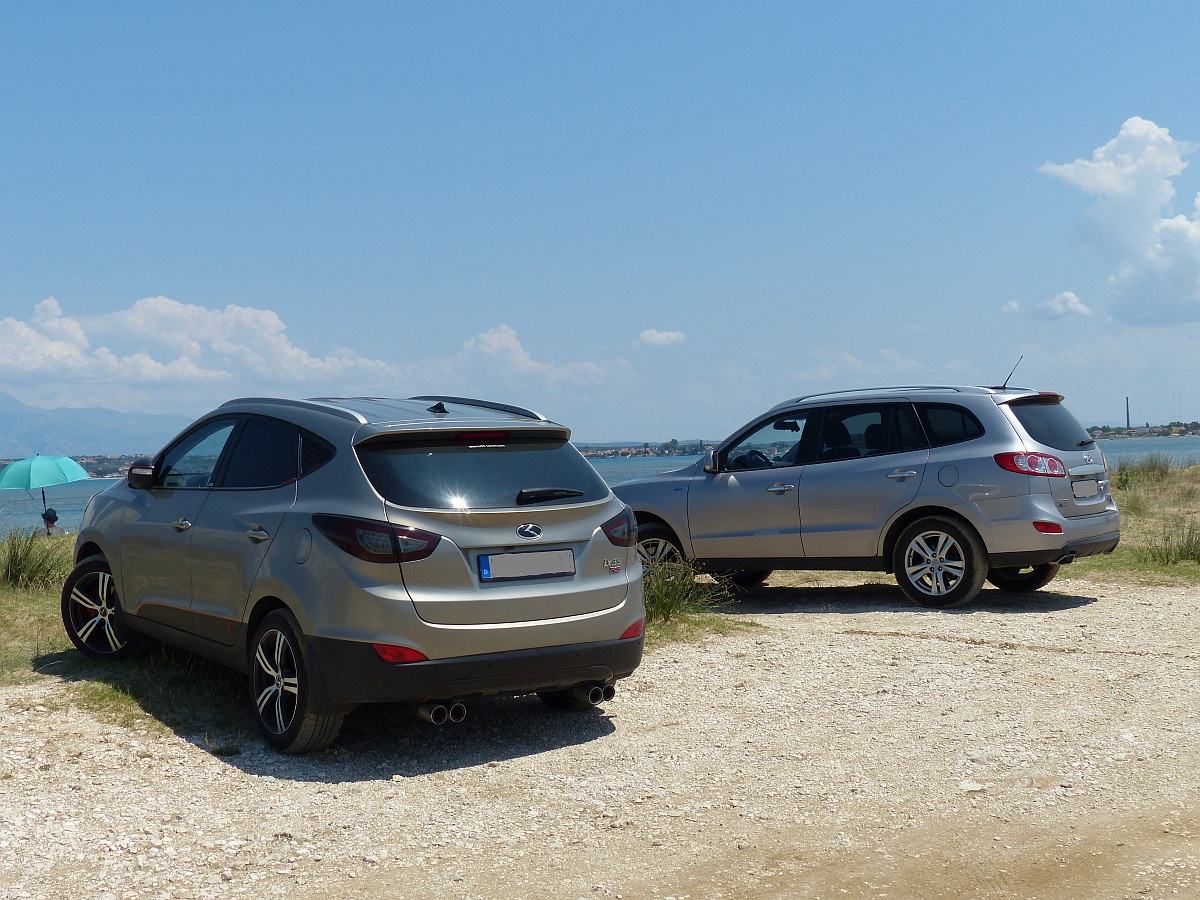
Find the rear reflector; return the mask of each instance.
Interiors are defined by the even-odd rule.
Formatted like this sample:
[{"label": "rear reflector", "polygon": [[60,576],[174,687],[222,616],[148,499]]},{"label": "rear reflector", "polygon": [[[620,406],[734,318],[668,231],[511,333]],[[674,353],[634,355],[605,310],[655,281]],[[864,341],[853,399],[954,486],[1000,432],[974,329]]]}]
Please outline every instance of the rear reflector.
[{"label": "rear reflector", "polygon": [[1063,527],[1057,523],[1041,521],[1035,521],[1033,524],[1036,530],[1045,534],[1063,534]]},{"label": "rear reflector", "polygon": [[644,634],[645,626],[645,620],[644,618],[628,628],[621,636],[621,640],[631,639],[640,637]]},{"label": "rear reflector", "polygon": [[387,663],[406,663],[428,661],[427,657],[418,651],[405,646],[373,643],[371,648]]}]

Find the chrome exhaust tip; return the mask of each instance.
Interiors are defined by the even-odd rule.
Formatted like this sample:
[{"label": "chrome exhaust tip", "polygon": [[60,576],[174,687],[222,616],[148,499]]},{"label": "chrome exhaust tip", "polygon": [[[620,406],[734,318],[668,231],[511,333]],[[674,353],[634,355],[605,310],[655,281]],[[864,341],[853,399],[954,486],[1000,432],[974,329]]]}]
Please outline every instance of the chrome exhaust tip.
[{"label": "chrome exhaust tip", "polygon": [[595,707],[606,700],[611,700],[615,695],[615,689],[612,685],[602,684],[594,684],[590,685],[579,685],[572,689],[572,696]]},{"label": "chrome exhaust tip", "polygon": [[448,708],[444,704],[438,703],[426,703],[418,706],[418,714],[425,720],[435,725],[442,725],[449,719],[450,715]]}]

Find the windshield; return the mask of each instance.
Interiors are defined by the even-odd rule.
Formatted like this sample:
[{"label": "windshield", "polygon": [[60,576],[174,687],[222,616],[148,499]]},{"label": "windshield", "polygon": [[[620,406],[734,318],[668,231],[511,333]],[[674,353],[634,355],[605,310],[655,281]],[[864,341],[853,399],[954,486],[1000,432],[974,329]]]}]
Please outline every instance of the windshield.
[{"label": "windshield", "polygon": [[408,439],[390,439],[365,443],[355,448],[364,470],[375,489],[387,500],[398,505],[429,509],[489,509],[572,504],[602,500],[610,493],[605,482],[571,444],[558,435],[499,432],[462,432]]}]

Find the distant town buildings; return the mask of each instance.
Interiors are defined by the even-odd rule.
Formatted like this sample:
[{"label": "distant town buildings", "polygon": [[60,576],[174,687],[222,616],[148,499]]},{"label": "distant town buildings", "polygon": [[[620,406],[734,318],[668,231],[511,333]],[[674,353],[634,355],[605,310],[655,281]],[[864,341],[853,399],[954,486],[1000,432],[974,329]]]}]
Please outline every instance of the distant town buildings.
[{"label": "distant town buildings", "polygon": [[1151,425],[1122,427],[1118,426],[1092,426],[1086,429],[1094,439],[1108,439],[1130,437],[1171,437],[1200,435],[1200,422],[1194,421],[1189,423],[1173,422],[1167,425]]},{"label": "distant town buildings", "polygon": [[699,441],[684,443],[672,438],[672,440],[655,446],[645,442],[640,445],[618,446],[594,446],[582,445],[578,448],[584,457],[594,459],[636,458],[644,457],[697,456],[715,447],[715,442]]}]

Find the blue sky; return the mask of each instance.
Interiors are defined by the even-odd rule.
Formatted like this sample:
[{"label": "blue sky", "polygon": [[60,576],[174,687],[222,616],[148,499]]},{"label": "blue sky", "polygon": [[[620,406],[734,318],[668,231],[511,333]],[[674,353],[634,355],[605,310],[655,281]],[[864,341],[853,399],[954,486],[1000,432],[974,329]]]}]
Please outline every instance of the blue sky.
[{"label": "blue sky", "polygon": [[0,389],[30,404],[198,414],[233,396],[465,394],[527,405],[571,426],[580,441],[721,437],[769,405],[799,394],[882,383],[999,383],[1023,354],[1014,383],[1061,391],[1084,423],[1122,423],[1127,395],[1136,421],[1200,420],[1200,167],[1200,70],[1195,63],[1200,6],[1189,3],[313,3],[97,4],[0,4]]}]

